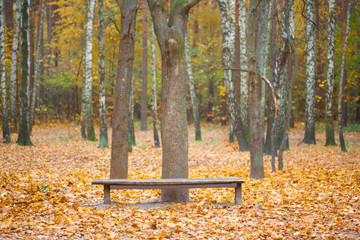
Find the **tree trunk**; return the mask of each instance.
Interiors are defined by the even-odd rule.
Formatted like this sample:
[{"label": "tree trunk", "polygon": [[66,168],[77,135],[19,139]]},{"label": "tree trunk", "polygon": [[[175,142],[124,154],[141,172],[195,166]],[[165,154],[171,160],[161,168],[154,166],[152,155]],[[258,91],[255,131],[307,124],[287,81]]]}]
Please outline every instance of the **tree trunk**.
[{"label": "tree trunk", "polygon": [[[222,57],[223,65],[225,69],[233,69],[235,47],[234,45],[235,41],[235,36],[234,21],[235,17],[234,8],[234,1],[231,1],[230,7],[227,0],[218,0],[220,11],[221,16],[222,34],[222,39],[223,53]],[[224,70],[224,81],[226,93],[226,102],[228,107],[228,111],[230,116],[230,124],[232,124],[234,131],[239,143],[239,151],[249,151],[248,136],[244,134],[248,133],[248,131],[242,117],[236,102],[235,89],[235,85],[233,79],[231,70]],[[231,7],[232,9],[231,15],[229,15],[230,9]]]},{"label": "tree trunk", "polygon": [[239,48],[240,52],[240,68],[245,71],[240,71],[240,107],[239,105],[240,111],[240,117],[244,127],[244,134],[248,142],[249,130],[249,95],[248,76],[248,72],[246,71],[248,67],[247,51],[246,28],[246,0],[239,0],[239,24],[240,44]]},{"label": "tree trunk", "polygon": [[334,49],[335,35],[334,37],[335,31],[335,0],[329,0],[329,10],[328,33],[328,41],[327,64],[327,83],[326,106],[326,146],[336,145],[334,136],[333,103],[334,81]]},{"label": "tree trunk", "polygon": [[96,0],[90,0],[89,5],[86,34],[86,75],[85,92],[85,96],[84,101],[85,99],[86,122],[87,138],[91,141],[97,141],[94,130],[93,121],[93,102],[92,91],[93,73],[92,75],[93,65],[92,61],[93,59],[92,53],[93,45],[93,23],[95,4]]},{"label": "tree trunk", "polygon": [[84,12],[84,23],[83,28],[84,34],[83,41],[82,60],[82,91],[81,110],[80,117],[81,131],[81,135],[83,139],[87,139],[86,130],[86,98],[85,100],[86,92],[86,27],[87,23],[88,5],[87,0],[84,0],[85,9]]},{"label": "tree trunk", "polygon": [[136,146],[135,134],[134,125],[134,96],[133,87],[134,77],[132,76],[130,89],[130,93],[129,110],[129,119],[128,126],[129,134],[128,132],[129,137],[129,141],[128,139],[129,145],[129,152],[132,152],[132,146]]},{"label": "tree trunk", "polygon": [[156,69],[155,62],[156,64],[155,53],[155,36],[153,24],[151,21],[150,29],[150,33],[151,51],[151,63],[152,83],[152,93],[153,97],[152,106],[153,129],[154,140],[154,144],[155,148],[159,148],[160,146],[160,141],[158,133],[157,118],[157,97],[156,76]]},{"label": "tree trunk", "polygon": [[[148,0],[148,3],[154,25],[154,29],[160,49],[162,58],[162,72],[163,86],[161,126],[161,133],[163,149],[162,170],[162,178],[188,178],[188,137],[186,115],[186,100],[185,67],[184,50],[185,34],[187,30],[187,23],[189,10],[200,0],[195,0],[190,3],[188,1],[178,0],[171,1],[169,20],[167,22],[165,7],[165,3],[155,0]],[[189,200],[189,193],[188,189],[179,189],[175,190],[162,190],[162,201],[181,202]]]},{"label": "tree trunk", "polygon": [[201,135],[200,120],[198,107],[194,83],[193,74],[191,63],[190,50],[189,42],[187,33],[186,32],[185,39],[185,53],[187,69],[187,73],[189,82],[190,94],[192,106],[192,111],[194,120],[195,128],[195,139],[196,141],[200,141],[202,140]]},{"label": "tree trunk", "polygon": [[5,21],[4,14],[5,16],[4,9],[4,1],[0,0],[0,72],[1,92],[1,96],[2,102],[1,100],[2,114],[2,122],[3,138],[3,142],[6,143],[11,143],[10,134],[8,119],[7,95],[6,80],[6,76],[5,55]]},{"label": "tree trunk", "polygon": [[[270,80],[274,86],[275,84],[276,80],[275,68],[276,70],[276,44],[277,30],[276,26],[277,16],[277,0],[272,0],[271,19],[271,31],[270,64]],[[274,101],[272,97],[268,97],[268,112],[267,127],[266,138],[264,148],[264,153],[273,155],[273,151],[276,155],[276,149],[277,148],[273,149],[274,144],[272,141],[275,130],[275,123],[276,118],[275,114]],[[275,172],[275,168],[273,168],[272,171]],[[270,92],[269,96],[273,95]]]},{"label": "tree trunk", "polygon": [[38,32],[36,48],[35,63],[35,69],[34,82],[32,92],[31,108],[30,113],[30,123],[29,125],[30,133],[32,132],[32,128],[34,121],[35,110],[36,96],[37,89],[40,67],[40,46],[43,36],[43,24],[44,14],[45,4],[46,0],[42,0],[41,11],[40,23]]},{"label": "tree trunk", "polygon": [[315,28],[314,23],[314,17],[313,0],[308,0],[306,4],[306,28],[307,40],[306,38],[307,46],[307,53],[306,76],[306,101],[305,124],[305,134],[303,142],[309,144],[316,144],[315,133],[315,47],[314,32]]},{"label": "tree trunk", "polygon": [[348,39],[349,31],[350,19],[352,3],[351,0],[348,4],[347,9],[346,19],[345,26],[345,37],[343,41],[343,46],[341,58],[340,77],[339,86],[338,107],[338,127],[339,137],[341,149],[342,151],[347,152],[342,128],[343,128],[343,121],[342,114],[343,108],[342,106],[343,100],[344,80],[346,68],[345,61],[346,52]]},{"label": "tree trunk", "polygon": [[117,178],[128,178],[128,152],[129,148],[128,133],[130,91],[132,79],[134,54],[135,28],[137,8],[137,0],[123,0],[121,8],[121,24],[117,73],[115,90],[113,116],[112,137],[111,160],[110,178],[116,179]]},{"label": "tree trunk", "polygon": [[[249,97],[250,105],[249,109],[250,109],[249,113],[251,121],[250,122],[250,147],[251,169],[250,178],[260,179],[265,177],[264,172],[263,152],[262,139],[261,100],[261,80],[259,77],[259,65],[257,61],[256,51],[256,47],[261,47],[256,45],[256,40],[258,36],[256,36],[257,30],[257,19],[262,22],[261,18],[263,17],[267,18],[267,16],[261,16],[257,10],[258,2],[257,0],[250,0],[249,5],[249,12],[247,32],[248,41],[247,44],[247,54],[249,58],[248,66],[249,72],[249,82],[250,92]],[[269,4],[261,1],[261,9],[263,4]]]},{"label": "tree trunk", "polygon": [[100,133],[99,148],[109,147],[108,144],[107,124],[106,107],[106,102],[105,79],[105,59],[104,36],[104,31],[105,27],[104,23],[103,4],[103,0],[98,0],[98,35],[99,57],[99,106],[100,128]]},{"label": "tree trunk", "polygon": [[17,0],[16,3],[15,21],[14,26],[14,30],[12,47],[11,60],[10,81],[10,104],[9,102],[10,109],[10,113],[11,131],[13,131],[17,130],[16,110],[17,98],[17,56],[19,48],[19,38],[21,19],[22,0]]},{"label": "tree trunk", "polygon": [[21,50],[22,54],[21,69],[22,74],[21,75],[20,98],[20,110],[19,129],[19,133],[17,143],[22,146],[33,145],[30,139],[30,134],[28,122],[28,109],[29,111],[28,99],[29,97],[28,92],[29,77],[28,79],[29,71],[29,55],[28,32],[29,24],[28,17],[29,19],[28,8],[28,1],[23,1],[22,10],[21,9],[22,17],[21,40]]},{"label": "tree trunk", "polygon": [[148,56],[147,35],[147,21],[146,6],[146,2],[147,1],[143,0],[142,7],[142,55],[142,82],[141,103],[141,126],[140,130],[142,131],[146,131],[147,129],[147,76],[147,64]]}]

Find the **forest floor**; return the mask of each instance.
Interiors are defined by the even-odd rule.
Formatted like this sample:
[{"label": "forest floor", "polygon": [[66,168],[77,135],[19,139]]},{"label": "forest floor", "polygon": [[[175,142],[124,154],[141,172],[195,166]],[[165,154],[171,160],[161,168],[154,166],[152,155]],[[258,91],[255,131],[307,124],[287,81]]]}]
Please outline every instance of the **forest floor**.
[{"label": "forest floor", "polygon": [[[179,239],[360,239],[360,132],[346,133],[348,153],[341,152],[339,146],[324,147],[325,133],[317,133],[317,145],[301,144],[303,125],[291,131],[290,148],[284,155],[285,172],[271,173],[270,156],[264,156],[266,178],[261,180],[249,180],[250,157],[248,152],[238,152],[236,144],[228,143],[228,128],[206,124],[202,129],[203,142],[194,142],[193,127],[189,131],[189,174],[191,178],[243,177],[246,181],[243,187],[243,205],[226,205],[221,203],[234,201],[234,189],[190,189],[191,202],[150,209],[143,209],[125,203],[137,203],[159,198],[160,190],[120,190],[112,192],[112,200],[120,203],[103,208],[98,208],[103,200],[103,187],[91,185],[91,179],[108,178],[110,165],[110,149],[97,149],[98,142],[90,142],[79,139],[80,131],[74,124],[49,124],[34,128],[32,139],[34,147],[21,147],[15,144],[16,135],[12,136],[13,144],[0,144],[0,239]],[[152,131],[141,132],[136,130],[137,145],[129,156],[129,178],[161,178],[161,149],[153,148]]]}]

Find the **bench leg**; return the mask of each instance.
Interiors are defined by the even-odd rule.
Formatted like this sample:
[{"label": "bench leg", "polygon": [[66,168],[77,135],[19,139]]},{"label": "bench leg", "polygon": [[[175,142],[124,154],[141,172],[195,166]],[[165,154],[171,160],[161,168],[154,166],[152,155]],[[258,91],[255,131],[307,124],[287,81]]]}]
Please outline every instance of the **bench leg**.
[{"label": "bench leg", "polygon": [[110,185],[104,185],[104,204],[111,204],[110,195]]},{"label": "bench leg", "polygon": [[240,183],[239,182],[235,188],[235,205],[243,204],[242,203],[242,184]]}]

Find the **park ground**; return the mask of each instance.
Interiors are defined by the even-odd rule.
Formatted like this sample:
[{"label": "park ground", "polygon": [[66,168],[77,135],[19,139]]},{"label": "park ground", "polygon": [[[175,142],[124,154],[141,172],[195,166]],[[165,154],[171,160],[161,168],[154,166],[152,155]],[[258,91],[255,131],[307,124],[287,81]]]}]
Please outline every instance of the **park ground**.
[{"label": "park ground", "polygon": [[[47,124],[34,128],[32,139],[34,147],[21,147],[15,144],[16,134],[12,136],[13,144],[0,144],[0,239],[199,239],[360,239],[360,131],[345,133],[348,153],[341,152],[339,146],[324,147],[325,134],[321,127],[317,135],[317,145],[306,145],[301,143],[304,126],[299,122],[290,135],[290,150],[284,154],[285,172],[271,173],[270,156],[264,156],[266,178],[259,180],[249,179],[250,157],[248,152],[238,152],[237,146],[228,142],[228,128],[214,125],[206,125],[202,127],[203,142],[194,142],[193,127],[189,128],[189,174],[191,178],[243,177],[246,181],[243,187],[243,205],[223,204],[234,201],[234,189],[190,189],[190,202],[154,208],[142,208],[142,204],[130,205],[126,203],[148,202],[160,198],[160,190],[120,190],[112,192],[112,200],[118,203],[107,207],[101,207],[103,190],[101,186],[90,185],[92,179],[109,178],[110,160],[110,149],[97,149],[98,142],[91,142],[80,139],[80,130],[74,124]],[[141,132],[136,129],[137,145],[129,156],[129,178],[161,178],[161,149],[153,148],[152,131]]]}]

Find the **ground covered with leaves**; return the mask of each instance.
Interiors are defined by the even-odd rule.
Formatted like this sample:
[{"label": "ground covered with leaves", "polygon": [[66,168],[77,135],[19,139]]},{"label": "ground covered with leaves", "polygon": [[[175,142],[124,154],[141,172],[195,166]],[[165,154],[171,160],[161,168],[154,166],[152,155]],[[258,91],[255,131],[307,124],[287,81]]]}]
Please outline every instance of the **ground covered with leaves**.
[{"label": "ground covered with leaves", "polygon": [[[235,144],[230,144],[227,140],[227,127],[203,126],[203,142],[190,141],[189,154],[189,170],[191,178],[243,177],[246,181],[243,188],[243,205],[223,204],[234,201],[234,189],[190,189],[191,202],[152,209],[143,209],[139,206],[126,204],[152,200],[160,197],[160,190],[122,190],[112,191],[112,200],[119,203],[103,208],[98,208],[103,200],[103,190],[101,186],[91,185],[91,179],[109,178],[110,158],[110,149],[97,149],[98,143],[79,139],[80,131],[71,125],[47,125],[34,129],[32,139],[35,147],[21,147],[14,144],[0,144],[0,239],[178,239],[360,239],[360,132],[346,134],[348,153],[341,152],[339,146],[324,147],[324,134],[317,135],[320,139],[316,145],[303,145],[299,140],[301,133],[292,131],[290,144],[291,150],[284,154],[285,172],[271,173],[270,156],[265,156],[266,178],[261,180],[249,180],[250,158],[249,153],[238,152]],[[153,149],[152,131],[142,132],[136,131],[138,144],[129,156],[129,178],[161,178],[161,149]],[[193,139],[193,129],[189,128],[190,139]]]}]

